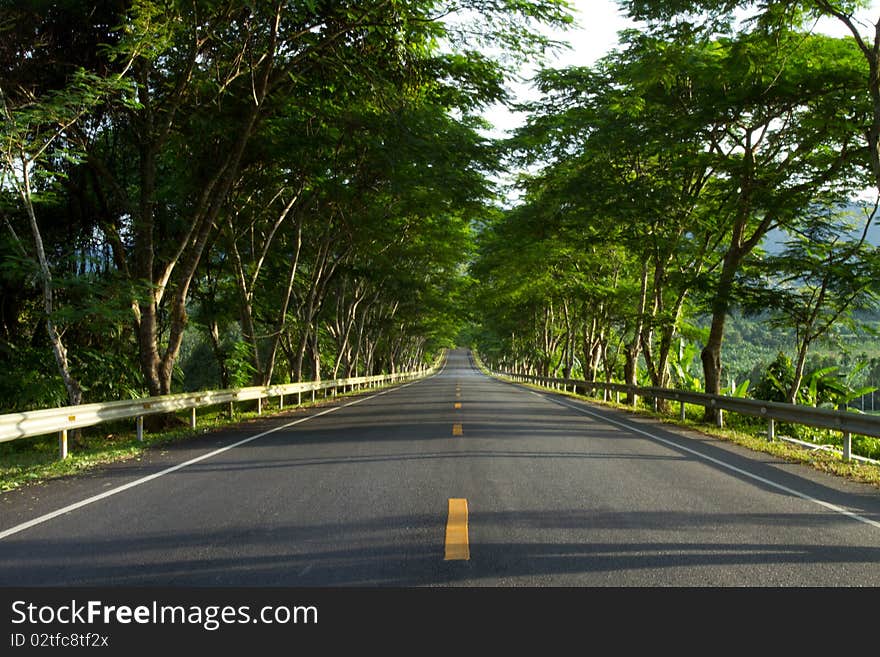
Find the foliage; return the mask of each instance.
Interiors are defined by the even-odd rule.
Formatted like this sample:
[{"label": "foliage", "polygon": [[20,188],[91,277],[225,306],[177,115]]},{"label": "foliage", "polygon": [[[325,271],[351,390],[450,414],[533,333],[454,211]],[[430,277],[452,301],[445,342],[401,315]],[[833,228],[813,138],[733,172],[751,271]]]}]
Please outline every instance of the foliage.
[{"label": "foliage", "polygon": [[[858,364],[846,374],[841,373],[839,366],[820,367],[807,372],[797,393],[796,403],[813,406],[826,406],[832,408],[844,407],[854,400],[877,389],[875,386],[860,386],[853,383],[859,379],[859,373],[869,365],[866,361]],[[775,359],[768,367],[752,392],[753,398],[787,403],[789,392],[795,380],[795,368],[790,358],[784,353],[780,352]]]},{"label": "foliage", "polygon": [[[518,62],[533,61],[556,46],[541,28],[571,24],[568,6],[557,0],[373,1],[282,4],[260,0],[251,3],[113,2],[94,7],[77,0],[63,3],[20,3],[5,10],[0,32],[2,114],[0,181],[2,324],[0,347],[7,410],[59,404],[58,375],[77,401],[96,401],[196,387],[236,386],[414,367],[453,343],[467,312],[465,264],[472,252],[472,226],[491,210],[501,149],[483,134],[482,110],[491,103],[509,102],[506,86]],[[52,352],[59,368],[56,376],[45,365]],[[43,321],[50,341],[36,329]]]},{"label": "foliage", "polygon": [[752,390],[752,394],[754,398],[768,401],[785,402],[790,388],[794,380],[794,367],[790,358],[784,352],[779,352],[775,360],[771,362]]},{"label": "foliage", "polygon": [[[763,3],[759,21],[736,22],[733,3],[621,3],[649,22],[646,30],[624,33],[621,47],[592,66],[540,71],[533,82],[543,97],[522,107],[529,116],[509,144],[511,161],[530,170],[519,178],[522,202],[483,227],[472,276],[487,292],[477,300],[478,348],[490,365],[542,373],[565,368],[576,351],[585,376],[746,395],[756,379],[759,396],[780,398],[781,373],[754,371],[769,348],[797,352],[787,394],[797,394],[810,352],[851,326],[857,312],[876,310],[875,251],[864,241],[870,218],[854,240],[838,208],[871,182],[862,127],[872,116],[864,95],[855,94],[869,69],[858,43],[849,38],[827,37],[804,30],[798,12],[783,11],[780,3]],[[762,251],[768,235],[781,232],[789,238],[782,254]],[[674,352],[683,339],[693,343],[680,357]],[[685,15],[688,7],[708,9],[708,14]],[[690,371],[699,353],[702,377]],[[743,314],[760,320],[744,324],[734,318]]]},{"label": "foliage", "polygon": [[673,369],[673,381],[676,388],[697,392],[702,389],[702,381],[699,375],[694,372],[694,365],[699,354],[699,348],[695,343],[689,342],[683,347],[681,355],[673,359],[671,364]]}]

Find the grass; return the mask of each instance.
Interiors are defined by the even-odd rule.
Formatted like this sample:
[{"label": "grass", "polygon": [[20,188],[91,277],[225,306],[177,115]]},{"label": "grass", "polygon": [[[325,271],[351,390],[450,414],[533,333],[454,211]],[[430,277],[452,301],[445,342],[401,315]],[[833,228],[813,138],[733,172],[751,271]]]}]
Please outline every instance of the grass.
[{"label": "grass", "polygon": [[[189,427],[189,411],[184,411],[177,415],[181,423],[179,427],[153,433],[145,431],[143,443],[137,440],[134,420],[106,423],[81,430],[77,438],[69,441],[68,459],[60,460],[57,434],[0,443],[0,492],[10,491],[29,485],[41,483],[51,479],[79,474],[107,464],[137,458],[148,450],[180,442],[218,430],[281,412],[275,399],[270,405],[264,399],[262,416],[254,410],[241,410],[245,403],[240,404],[233,418],[229,418],[225,406],[199,409],[196,430]],[[323,405],[337,399],[367,392],[363,391],[340,393],[334,397],[317,398],[315,402],[305,401],[301,406],[285,405],[283,412]]]},{"label": "grass", "polygon": [[[824,472],[880,488],[880,466],[854,461],[844,462],[840,455],[824,450],[810,450],[782,440],[768,441],[765,434],[766,426],[762,423],[746,418],[733,419],[730,413],[724,414],[729,426],[721,428],[702,422],[703,407],[687,404],[685,420],[679,418],[679,408],[676,403],[674,414],[659,413],[648,407],[627,405],[564,391],[544,388],[533,384],[518,384],[542,391],[551,390],[555,393],[617,409],[632,414],[654,418],[664,423],[696,431],[755,451],[772,455],[788,462],[805,464]],[[854,436],[854,453],[859,440]]]}]

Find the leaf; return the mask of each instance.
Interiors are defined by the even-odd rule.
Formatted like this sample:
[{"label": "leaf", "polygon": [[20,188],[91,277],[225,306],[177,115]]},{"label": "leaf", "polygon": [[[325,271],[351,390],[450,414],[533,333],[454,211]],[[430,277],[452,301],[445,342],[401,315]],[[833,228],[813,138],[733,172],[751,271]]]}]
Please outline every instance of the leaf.
[{"label": "leaf", "polygon": [[750,381],[746,379],[738,385],[734,391],[733,390],[732,396],[742,398],[746,397],[748,392]]}]

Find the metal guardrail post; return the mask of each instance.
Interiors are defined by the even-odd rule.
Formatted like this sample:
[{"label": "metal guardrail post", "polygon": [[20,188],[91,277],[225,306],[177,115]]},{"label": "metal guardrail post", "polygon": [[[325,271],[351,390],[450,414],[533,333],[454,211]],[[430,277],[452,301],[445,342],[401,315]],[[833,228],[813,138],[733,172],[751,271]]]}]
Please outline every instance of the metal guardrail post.
[{"label": "metal guardrail post", "polygon": [[284,395],[282,392],[279,397],[279,410],[282,410],[284,407]]},{"label": "metal guardrail post", "polygon": [[767,435],[768,441],[773,442],[776,438],[776,426],[775,419],[770,418],[768,422],[768,428]]},{"label": "metal guardrail post", "polygon": [[190,417],[190,428],[192,429],[196,429],[197,424],[196,411],[196,407],[193,407],[189,410],[191,410]]},{"label": "metal guardrail post", "polygon": [[843,432],[843,449],[842,460],[845,462],[850,462],[852,455],[852,436],[851,432]]},{"label": "metal guardrail post", "polygon": [[143,442],[144,436],[144,416],[141,415],[136,417],[136,436],[138,442]]},{"label": "metal guardrail post", "polygon": [[262,414],[262,399],[261,397],[257,397],[257,414],[260,415]]},{"label": "metal guardrail post", "polygon": [[67,429],[62,429],[59,433],[59,456],[62,461],[68,457],[68,433]]},{"label": "metal guardrail post", "polygon": [[680,405],[680,420],[683,421],[686,419],[686,411],[685,402],[681,400]]}]

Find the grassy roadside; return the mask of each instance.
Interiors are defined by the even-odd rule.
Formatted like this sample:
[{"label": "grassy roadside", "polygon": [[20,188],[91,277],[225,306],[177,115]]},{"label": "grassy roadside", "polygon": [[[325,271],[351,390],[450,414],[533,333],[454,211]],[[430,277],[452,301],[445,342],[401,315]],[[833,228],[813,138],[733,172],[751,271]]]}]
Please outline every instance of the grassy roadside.
[{"label": "grassy roadside", "polygon": [[880,488],[880,466],[854,461],[847,463],[843,461],[839,455],[823,450],[811,450],[780,440],[769,442],[764,435],[757,435],[745,429],[734,427],[720,428],[701,422],[703,408],[699,406],[686,405],[686,420],[680,421],[677,404],[675,416],[655,412],[650,408],[639,406],[635,407],[564,391],[546,388],[528,383],[516,383],[536,390],[550,392],[599,405],[620,410],[629,414],[652,418],[675,427],[683,428],[736,444],[754,451],[768,454],[789,462],[806,464],[821,471]]},{"label": "grassy roadside", "polygon": [[199,409],[196,429],[189,428],[189,411],[184,411],[177,415],[181,426],[161,432],[145,432],[143,443],[137,440],[133,420],[102,424],[82,430],[78,439],[69,443],[68,459],[58,459],[58,439],[56,434],[0,443],[0,493],[43,482],[51,479],[79,474],[109,463],[139,458],[144,452],[220,430],[282,413],[290,413],[330,404],[337,400],[383,389],[376,388],[339,394],[333,397],[319,398],[314,402],[304,401],[301,406],[287,405],[281,410],[274,398],[269,405],[264,399],[261,416],[242,403],[231,419],[224,407],[211,407]]}]

